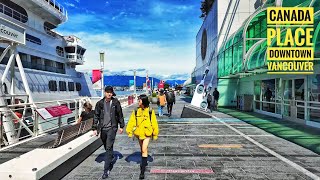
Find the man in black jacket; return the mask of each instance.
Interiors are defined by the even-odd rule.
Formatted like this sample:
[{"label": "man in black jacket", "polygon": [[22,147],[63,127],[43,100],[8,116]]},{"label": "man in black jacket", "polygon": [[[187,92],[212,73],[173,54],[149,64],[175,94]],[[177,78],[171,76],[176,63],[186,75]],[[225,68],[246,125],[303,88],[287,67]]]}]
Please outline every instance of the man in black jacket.
[{"label": "man in black jacket", "polygon": [[105,88],[105,97],[96,103],[94,115],[93,132],[96,137],[100,132],[100,137],[103,143],[104,147],[106,151],[106,156],[103,177],[102,175],[102,179],[106,179],[110,173],[111,164],[113,157],[113,146],[118,128],[118,123],[120,126],[119,133],[121,134],[125,125],[121,105],[117,98],[112,97],[114,94],[113,89],[110,85]]}]

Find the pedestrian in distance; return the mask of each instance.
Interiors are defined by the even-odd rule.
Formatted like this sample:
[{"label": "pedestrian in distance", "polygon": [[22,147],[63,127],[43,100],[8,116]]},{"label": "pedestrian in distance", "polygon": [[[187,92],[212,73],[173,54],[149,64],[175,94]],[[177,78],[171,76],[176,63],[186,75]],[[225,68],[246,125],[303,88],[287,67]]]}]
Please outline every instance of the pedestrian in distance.
[{"label": "pedestrian in distance", "polygon": [[214,107],[213,104],[213,98],[210,92],[208,92],[207,99],[207,109],[211,110],[209,111],[212,112]]},{"label": "pedestrian in distance", "polygon": [[147,164],[148,151],[148,147],[151,137],[153,137],[153,140],[157,140],[159,132],[157,119],[154,110],[152,110],[149,106],[149,101],[147,96],[145,95],[140,95],[139,98],[139,107],[138,109],[133,111],[129,119],[126,131],[129,137],[133,137],[134,136],[139,139],[139,143],[141,152],[141,157],[140,172],[139,179],[144,179],[145,175],[145,172]]},{"label": "pedestrian in distance", "polygon": [[97,102],[94,113],[94,122],[92,127],[94,135],[98,136],[99,133],[103,144],[106,151],[105,159],[104,172],[101,179],[106,179],[109,175],[112,167],[113,153],[113,146],[118,128],[120,125],[119,133],[122,134],[125,125],[121,105],[118,99],[113,97],[115,95],[112,87],[108,85],[105,89],[105,97]]},{"label": "pedestrian in distance", "polygon": [[158,96],[158,103],[157,101],[158,109],[159,117],[162,117],[163,115],[163,107],[167,104],[166,100],[166,96],[165,96],[163,88],[162,90],[161,88],[160,93]]},{"label": "pedestrian in distance", "polygon": [[[267,89],[265,93],[265,97],[267,102],[270,102],[272,97],[272,92],[268,86]],[[268,105],[268,110],[269,112],[271,108],[271,104],[270,103],[266,103],[268,104],[267,107]]]},{"label": "pedestrian in distance", "polygon": [[77,123],[82,123],[80,122],[88,120],[94,117],[94,111],[92,110],[92,106],[90,102],[85,102],[83,106],[84,110],[81,114],[79,119],[78,119]]},{"label": "pedestrian in distance", "polygon": [[173,105],[174,104],[176,103],[174,91],[173,93],[172,89],[170,89],[167,93],[166,95],[167,107],[168,116],[170,117],[172,115],[172,111]]},{"label": "pedestrian in distance", "polygon": [[213,93],[214,103],[213,101],[214,109],[215,110],[217,110],[219,97],[220,95],[219,96],[219,92],[216,87]]}]

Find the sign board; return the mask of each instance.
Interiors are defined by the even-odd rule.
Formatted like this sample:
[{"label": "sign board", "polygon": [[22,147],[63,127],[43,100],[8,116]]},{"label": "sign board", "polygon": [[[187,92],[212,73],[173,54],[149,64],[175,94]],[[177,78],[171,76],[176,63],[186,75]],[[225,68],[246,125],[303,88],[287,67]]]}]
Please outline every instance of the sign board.
[{"label": "sign board", "polygon": [[43,119],[48,119],[50,118],[62,116],[67,114],[71,114],[72,112],[67,106],[63,105],[61,106],[55,106],[44,108],[38,109],[36,110]]},{"label": "sign board", "polygon": [[40,108],[42,109],[36,109],[36,110],[40,116],[44,119],[48,119],[54,117],[44,108]]},{"label": "sign board", "polygon": [[25,45],[25,30],[24,28],[9,21],[1,17],[0,18],[0,38],[6,40],[17,43]]},{"label": "sign board", "polygon": [[56,117],[72,113],[72,112],[67,106],[63,105],[62,106],[58,106],[48,107],[45,109],[54,117]]},{"label": "sign board", "polygon": [[151,168],[150,173],[155,174],[169,174],[167,173],[174,174],[212,174],[214,173],[212,169],[152,169]]}]

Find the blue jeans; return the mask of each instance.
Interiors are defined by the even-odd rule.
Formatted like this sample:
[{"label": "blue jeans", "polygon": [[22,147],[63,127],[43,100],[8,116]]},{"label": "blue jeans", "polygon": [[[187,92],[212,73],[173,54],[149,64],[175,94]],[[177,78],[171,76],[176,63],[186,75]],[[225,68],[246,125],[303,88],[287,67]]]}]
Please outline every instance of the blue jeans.
[{"label": "blue jeans", "polygon": [[160,106],[159,104],[158,109],[159,116],[163,116],[163,107],[165,106]]}]

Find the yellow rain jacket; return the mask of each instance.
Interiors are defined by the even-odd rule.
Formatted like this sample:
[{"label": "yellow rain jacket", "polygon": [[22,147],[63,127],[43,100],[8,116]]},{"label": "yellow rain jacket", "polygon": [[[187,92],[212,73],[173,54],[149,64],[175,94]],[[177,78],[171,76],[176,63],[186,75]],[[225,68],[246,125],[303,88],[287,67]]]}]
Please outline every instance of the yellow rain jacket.
[{"label": "yellow rain jacket", "polygon": [[151,117],[150,119],[150,115],[149,112],[149,108],[141,109],[143,108],[138,108],[136,115],[134,110],[131,115],[128,123],[126,129],[126,131],[129,137],[132,137],[133,134],[141,140],[146,139],[144,138],[149,137],[153,136],[154,141],[158,138],[159,131],[158,126],[158,124],[154,110],[152,110]]}]

